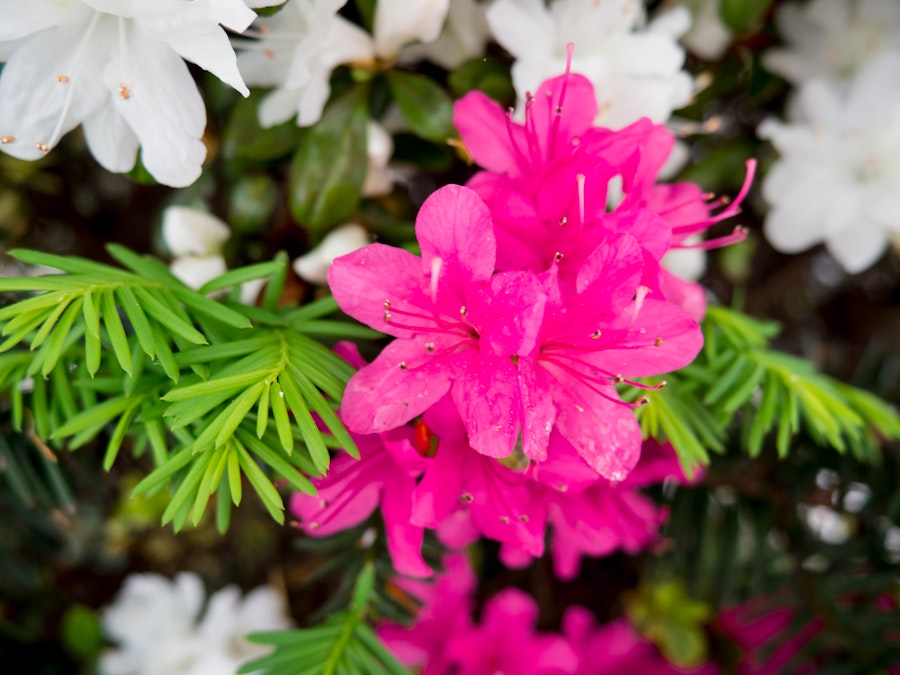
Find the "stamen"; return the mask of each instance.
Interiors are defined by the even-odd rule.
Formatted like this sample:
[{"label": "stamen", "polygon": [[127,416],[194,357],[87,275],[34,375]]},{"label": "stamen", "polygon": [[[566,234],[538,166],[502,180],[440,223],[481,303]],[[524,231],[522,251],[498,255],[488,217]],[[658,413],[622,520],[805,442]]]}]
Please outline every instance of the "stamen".
[{"label": "stamen", "polygon": [[596,378],[592,378],[565,363],[553,358],[548,358],[545,353],[543,360],[556,366],[567,372],[583,385],[609,402],[629,408],[634,409],[641,407],[650,401],[644,396],[633,403],[624,401],[619,398],[607,394],[596,387],[593,383],[602,384]]},{"label": "stamen", "polygon": [[42,142],[38,142],[37,144],[36,142],[36,148],[43,153],[48,153],[51,147],[47,144]]},{"label": "stamen", "polygon": [[654,346],[657,347],[662,346],[664,343],[664,339],[661,337],[657,337],[654,342]]},{"label": "stamen", "polygon": [[525,523],[529,522],[529,518],[527,515],[523,514],[518,517],[519,522]]},{"label": "stamen", "polygon": [[7,135],[3,136],[0,136],[0,144],[8,144],[14,142],[16,139],[16,137],[11,135]]},{"label": "stamen", "polygon": [[595,340],[601,338],[602,334],[601,330],[597,329],[592,333],[590,337]]},{"label": "stamen", "polygon": [[124,100],[129,100],[132,96],[130,88],[124,83],[120,83],[118,86],[118,93],[120,97]]},{"label": "stamen", "polygon": [[691,244],[675,244],[671,248],[709,250],[723,247],[743,241],[748,236],[748,229],[742,226],[736,226],[730,235],[720,237]]},{"label": "stamen", "polygon": [[467,309],[465,305],[461,306],[459,311],[460,315],[460,316],[465,317],[467,314]]},{"label": "stamen", "polygon": [[57,81],[60,83],[68,83],[70,80],[69,76],[64,74],[61,74],[57,75]]},{"label": "stamen", "polygon": [[425,344],[425,349],[427,353],[432,354],[435,352],[435,343],[431,342],[429,342]]},{"label": "stamen", "polygon": [[385,300],[383,304],[384,309],[386,310],[390,310],[391,306],[391,302],[389,300]]},{"label": "stamen", "polygon": [[561,262],[564,257],[564,254],[560,252],[556,252],[554,255],[554,262],[558,263]]},{"label": "stamen", "polygon": [[585,222],[585,200],[584,196],[585,180],[585,174],[577,174],[576,179],[578,187],[579,213],[580,217],[580,224],[583,226]]},{"label": "stamen", "polygon": [[561,227],[567,224],[567,217],[563,216],[560,220],[559,222],[559,226]]},{"label": "stamen", "polygon": [[530,162],[521,149],[516,141],[513,129],[513,124],[512,120],[514,113],[514,109],[510,107],[507,111],[506,120],[507,131],[511,146],[512,146],[516,154],[518,160],[522,165],[529,166]]},{"label": "stamen", "polygon": [[548,143],[548,160],[554,156],[555,146],[555,141],[558,135],[566,92],[570,77],[574,48],[574,43],[570,42],[566,46],[567,52],[566,67],[564,73],[563,84],[560,93],[559,99],[556,104],[554,120],[550,131],[550,135]]},{"label": "stamen", "polygon": [[461,503],[466,504],[472,503],[474,501],[474,497],[468,492],[464,492],[458,498]]},{"label": "stamen", "polygon": [[505,523],[503,524],[508,524],[510,521],[509,517],[505,516],[500,516],[499,518],[500,522]]},{"label": "stamen", "polygon": [[408,366],[406,362],[405,361],[401,361],[399,364],[399,368],[402,370],[408,370]]}]

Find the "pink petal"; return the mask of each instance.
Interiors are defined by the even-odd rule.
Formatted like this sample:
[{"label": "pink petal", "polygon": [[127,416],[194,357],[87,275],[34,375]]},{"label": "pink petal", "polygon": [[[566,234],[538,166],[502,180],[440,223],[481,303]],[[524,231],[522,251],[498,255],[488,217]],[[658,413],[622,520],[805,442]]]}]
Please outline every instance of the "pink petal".
[{"label": "pink petal", "polygon": [[[426,293],[420,259],[404,250],[376,243],[364,247],[335,260],[328,272],[328,282],[336,300],[343,311],[354,318],[379,331],[398,337],[410,337],[420,331],[404,329],[385,321],[386,310],[385,301],[389,302],[400,324],[421,326],[424,332],[436,325],[432,310],[433,304]],[[422,318],[411,319],[405,315],[400,322],[398,311],[416,314]]]},{"label": "pink petal", "polygon": [[[547,80],[540,85],[535,93],[535,100],[530,112],[534,117],[534,125],[539,135],[544,134],[553,141],[552,156],[561,151],[571,151],[571,140],[579,137],[592,127],[597,111],[597,104],[593,85],[587,78],[579,74],[572,73]],[[561,113],[557,115],[557,106],[561,107]]]},{"label": "pink petal", "polygon": [[524,455],[538,462],[543,462],[547,457],[550,433],[556,418],[556,409],[550,395],[545,373],[532,358],[523,358],[517,363],[521,409],[519,413],[522,435],[522,447]]},{"label": "pink petal", "polygon": [[629,235],[618,235],[612,234],[606,236],[588,257],[579,270],[576,278],[579,306],[574,312],[584,311],[587,315],[619,314],[633,298],[643,269],[643,256],[641,247],[636,239]]},{"label": "pink petal", "polygon": [[415,480],[398,474],[386,487],[383,494],[382,509],[386,531],[388,549],[395,568],[401,574],[414,577],[428,577],[432,575],[432,571],[422,557],[421,551],[424,535],[424,529],[411,524],[412,504],[412,495],[416,485]]},{"label": "pink petal", "polygon": [[546,301],[543,285],[532,272],[501,272],[492,277],[489,290],[479,294],[471,304],[469,317],[479,328],[482,349],[489,348],[496,356],[528,356],[535,348],[542,323],[544,306]]},{"label": "pink petal", "polygon": [[357,433],[377,433],[398,427],[419,415],[436,402],[448,391],[455,366],[461,355],[429,355],[426,346],[430,341],[442,347],[447,344],[447,337],[442,340],[424,337],[407,340],[398,339],[388,345],[373,362],[354,375],[348,383],[342,401],[342,417],[348,428]]},{"label": "pink petal", "polygon": [[490,211],[478,195],[470,189],[459,185],[448,185],[433,193],[423,204],[416,219],[416,235],[422,251],[422,272],[426,275],[437,274],[454,288],[475,282],[488,280],[493,272],[496,258],[496,245]]},{"label": "pink petal", "polygon": [[481,92],[473,91],[455,102],[453,120],[469,153],[477,164],[492,172],[512,177],[520,175],[520,163],[515,146],[525,147],[524,132],[521,126],[512,124],[501,106]]}]

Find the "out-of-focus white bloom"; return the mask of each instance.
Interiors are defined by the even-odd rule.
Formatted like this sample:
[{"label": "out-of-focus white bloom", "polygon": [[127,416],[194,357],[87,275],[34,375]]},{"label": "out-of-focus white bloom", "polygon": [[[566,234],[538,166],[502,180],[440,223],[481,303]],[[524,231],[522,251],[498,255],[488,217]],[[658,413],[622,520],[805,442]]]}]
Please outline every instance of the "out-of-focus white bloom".
[{"label": "out-of-focus white bloom", "polygon": [[450,5],[445,26],[435,41],[420,40],[424,44],[414,44],[403,50],[400,57],[401,61],[411,61],[426,58],[449,70],[457,68],[466,61],[483,55],[490,36],[486,15],[487,4],[471,0],[454,0]]},{"label": "out-of-focus white bloom", "polygon": [[693,53],[707,60],[716,60],[720,58],[731,42],[732,34],[722,20],[719,9],[720,0],[685,0],[681,3],[692,12],[692,22],[690,30],[682,37],[681,42]]},{"label": "out-of-focus white bloom", "polygon": [[393,185],[393,176],[388,164],[393,151],[393,141],[391,135],[377,122],[370,120],[367,129],[367,145],[368,165],[367,172],[362,189],[362,194],[369,197],[380,196],[390,193]]},{"label": "out-of-focus white bloom", "polygon": [[900,4],[895,0],[812,0],[804,5],[795,2],[782,5],[776,14],[776,25],[787,44],[785,48],[769,50],[763,57],[764,65],[796,85],[816,76],[842,82],[850,81],[869,59],[887,51],[900,49]]},{"label": "out-of-focus white bloom", "polygon": [[209,281],[225,273],[227,268],[222,252],[225,244],[231,235],[231,230],[224,222],[208,213],[187,207],[174,206],[166,209],[163,214],[162,233],[166,245],[175,257],[170,266],[172,273],[191,288],[198,289]]},{"label": "out-of-focus white bloom", "polygon": [[206,124],[205,107],[184,59],[199,65],[245,95],[249,93],[237,68],[236,57],[222,26],[242,32],[256,15],[242,0],[159,0],[150,3],[133,0],[28,0],[0,0],[0,53],[9,57],[0,77],[0,149],[26,161],[40,158],[56,145],[63,135],[81,123],[89,148],[100,164],[112,172],[127,172],[135,165],[139,146],[144,167],[161,183],[179,187],[191,184],[199,177],[206,150],[201,140]]},{"label": "out-of-focus white bloom", "polygon": [[283,9],[273,16],[261,18],[256,22],[257,31],[246,33],[259,39],[241,41],[237,45],[245,50],[238,59],[240,69],[248,84],[275,88],[260,105],[259,116],[261,126],[268,127],[296,117],[298,126],[310,126],[319,120],[330,92],[329,78],[333,69],[342,64],[371,64],[376,60],[392,61],[406,43],[418,40],[434,40],[438,35],[447,12],[448,0],[430,0],[412,3],[401,0],[378,0],[374,21],[374,37],[337,14],[347,0],[290,0]]},{"label": "out-of-focus white bloom", "polygon": [[295,260],[293,266],[296,273],[307,282],[319,284],[326,282],[328,270],[335,258],[348,254],[370,243],[367,231],[361,225],[350,223],[338,227],[327,235],[317,247]]},{"label": "out-of-focus white bloom", "polygon": [[812,79],[798,89],[797,110],[803,120],[789,125],[768,119],[758,128],[759,135],[772,141],[782,157],[768,172],[762,187],[763,195],[771,206],[764,228],[765,235],[775,248],[788,253],[799,252],[821,242],[849,273],[861,272],[875,262],[889,245],[889,235],[900,236],[900,54],[888,53],[870,62],[846,88],[824,79]]},{"label": "out-of-focus white bloom", "polygon": [[347,0],[291,0],[274,16],[261,18],[255,23],[257,40],[237,42],[237,46],[245,50],[237,57],[240,70],[250,85],[276,88],[263,101],[258,111],[261,126],[269,127],[296,117],[298,126],[308,126],[318,121],[330,93],[329,81],[332,69],[341,64],[370,60],[372,53],[371,38],[366,32],[337,14]]},{"label": "out-of-focus white bloom", "polygon": [[798,512],[809,528],[819,539],[828,544],[837,545],[845,543],[852,533],[852,525],[853,519],[845,514],[843,514],[828,506],[822,505],[809,506],[801,503],[798,507]]},{"label": "out-of-focus white bloom", "polygon": [[242,599],[238,588],[228,587],[211,596],[206,611],[201,614],[205,596],[201,579],[194,573],[179,573],[173,582],[157,574],[135,574],[127,578],[113,604],[104,610],[102,619],[104,630],[117,647],[101,656],[99,668],[102,675],[231,675],[243,662],[266,653],[267,647],[250,643],[243,637],[250,632],[286,629],[289,625],[282,597],[271,587],[259,587]]},{"label": "out-of-focus white bloom", "polygon": [[572,71],[584,75],[593,83],[599,107],[596,122],[602,126],[618,129],[645,116],[656,122],[666,122],[673,110],[690,102],[692,79],[683,69],[684,51],[676,42],[690,27],[690,14],[685,7],[677,7],[658,16],[645,26],[645,14],[641,0],[556,0],[547,8],[541,0],[496,0],[487,11],[488,22],[496,40],[517,59],[512,69],[513,81],[520,100],[524,100],[526,93],[535,91],[542,81],[562,73],[565,69],[567,42],[575,45]]},{"label": "out-of-focus white bloom", "polygon": [[[680,278],[692,281],[698,281],[706,269],[707,260],[706,251],[698,248],[673,248],[668,251],[660,261],[662,266]],[[695,244],[701,241],[702,237],[693,237],[686,240],[685,244]]]}]

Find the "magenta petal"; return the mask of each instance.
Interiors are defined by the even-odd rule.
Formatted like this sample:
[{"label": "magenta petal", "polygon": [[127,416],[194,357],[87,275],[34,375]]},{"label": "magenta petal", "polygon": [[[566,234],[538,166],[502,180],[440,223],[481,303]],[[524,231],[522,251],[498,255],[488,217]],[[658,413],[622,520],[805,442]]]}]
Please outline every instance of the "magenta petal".
[{"label": "magenta petal", "polygon": [[414,577],[428,577],[432,575],[432,571],[422,557],[421,551],[424,535],[424,529],[411,524],[412,504],[412,493],[416,486],[415,480],[405,476],[397,475],[385,487],[382,503],[382,510],[386,531],[388,549],[395,568],[401,574]]},{"label": "magenta petal", "polygon": [[702,321],[706,310],[706,292],[702,285],[681,279],[662,267],[659,270],[659,279],[660,289],[665,299],[678,305],[696,321]]},{"label": "magenta petal", "polygon": [[576,279],[576,288],[579,294],[579,300],[587,313],[595,316],[599,314],[619,314],[634,296],[643,268],[643,256],[641,247],[635,238],[626,234],[612,234],[606,236],[587,258],[579,270]]},{"label": "magenta petal", "polygon": [[[490,211],[480,197],[471,189],[457,185],[448,185],[431,194],[421,207],[416,220],[416,235],[422,251],[422,272],[426,275],[439,274],[442,279],[457,287],[476,281],[488,280],[495,269],[496,245]],[[436,288],[436,281],[432,281],[432,288]]]},{"label": "magenta petal", "polygon": [[[597,473],[611,480],[623,480],[636,464],[640,454],[641,442],[641,432],[633,412],[628,408],[605,399],[586,385],[569,377],[559,382],[554,388],[553,395],[558,410],[557,423],[559,431],[569,441],[579,454]],[[618,395],[614,387],[594,385],[608,396],[617,399]]]},{"label": "magenta petal", "polygon": [[509,121],[506,111],[498,104],[481,92],[472,91],[454,103],[453,121],[469,153],[477,164],[492,172],[509,176],[519,176],[520,170],[516,146],[521,147],[525,146],[524,131],[520,125],[514,125]]},{"label": "magenta petal", "polygon": [[[672,303],[659,300],[645,299],[624,340],[628,348],[616,349],[614,345],[604,351],[589,355],[585,359],[597,366],[614,373],[623,373],[630,377],[646,377],[671,372],[690,364],[703,346],[703,334],[695,320],[683,310]],[[622,321],[628,320],[628,316],[623,316]]]},{"label": "magenta petal", "polygon": [[[357,433],[376,433],[398,427],[424,412],[429,407],[440,399],[449,390],[454,363],[459,359],[458,355],[440,355],[430,356],[426,350],[427,338],[416,338],[409,340],[398,339],[388,345],[373,362],[354,375],[348,383],[342,401],[342,416],[348,428]],[[433,338],[430,342],[441,343]]]},{"label": "magenta petal", "polygon": [[538,367],[535,360],[530,358],[519,360],[517,368],[521,401],[520,419],[521,423],[523,454],[537,462],[543,462],[547,457],[550,433],[556,418],[556,410],[549,392],[549,385],[546,381],[546,373]]},{"label": "magenta petal", "polygon": [[605,481],[578,453],[572,445],[560,433],[556,432],[551,435],[547,460],[535,464],[532,473],[533,479],[543,486],[554,491],[570,495],[575,494],[600,481]]},{"label": "magenta petal", "polygon": [[418,332],[400,328],[385,321],[385,301],[398,310],[414,313],[425,317],[414,322],[425,330],[436,324],[432,315],[432,303],[424,289],[424,279],[419,258],[404,250],[376,243],[364,247],[335,260],[328,272],[328,282],[336,301],[345,313],[379,331],[398,337],[409,337]]},{"label": "magenta petal", "polygon": [[[531,111],[534,116],[534,126],[540,132],[546,130],[546,136],[554,139],[554,147],[547,154],[553,156],[562,150],[569,151],[571,140],[579,137],[592,126],[597,113],[597,104],[593,85],[586,77],[574,73],[560,76],[544,81],[537,90]],[[561,110],[557,114],[557,106]]]},{"label": "magenta petal", "polygon": [[496,356],[527,356],[534,350],[541,327],[546,296],[543,285],[533,272],[501,272],[493,276],[489,288],[475,297],[469,307],[471,321],[479,327],[482,350],[487,346]]},{"label": "magenta petal", "polygon": [[519,433],[518,414],[520,403],[516,368],[510,358],[486,354],[476,355],[470,352],[467,356],[465,368],[455,379],[450,390],[453,400],[469,434],[469,442],[475,450],[490,457],[505,457],[512,453]]}]

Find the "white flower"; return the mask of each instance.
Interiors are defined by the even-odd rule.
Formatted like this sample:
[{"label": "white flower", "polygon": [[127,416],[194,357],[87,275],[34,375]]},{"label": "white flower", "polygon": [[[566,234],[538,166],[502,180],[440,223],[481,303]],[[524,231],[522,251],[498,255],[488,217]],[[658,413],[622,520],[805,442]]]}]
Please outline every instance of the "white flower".
[{"label": "white flower", "polygon": [[242,599],[238,588],[228,587],[212,595],[201,618],[204,596],[202,581],[195,573],[179,573],[173,582],[157,574],[135,574],[127,578],[113,604],[104,610],[102,618],[104,630],[117,647],[101,656],[99,667],[101,675],[231,675],[247,660],[266,653],[266,647],[249,643],[244,636],[250,632],[286,629],[289,625],[282,597],[271,587],[259,587]]},{"label": "white flower", "polygon": [[512,69],[513,81],[521,101],[528,92],[534,92],[541,82],[565,71],[567,42],[575,45],[572,71],[584,75],[593,83],[599,107],[596,123],[617,130],[645,116],[656,122],[666,122],[673,110],[686,104],[691,97],[692,79],[683,69],[684,51],[675,40],[689,28],[690,14],[684,7],[678,7],[657,17],[641,30],[645,17],[640,0],[555,0],[547,9],[542,0],[496,0],[487,11],[488,22],[497,41],[517,59]]},{"label": "white flower", "polygon": [[386,195],[391,192],[393,181],[393,172],[387,167],[393,151],[393,141],[391,135],[377,122],[370,120],[367,129],[367,145],[368,165],[367,172],[362,189],[362,195],[370,197]]},{"label": "white flower", "polygon": [[0,0],[0,53],[9,56],[0,78],[0,148],[18,158],[32,160],[45,155],[67,132],[82,123],[89,148],[100,164],[112,172],[127,172],[134,166],[139,146],[144,165],[158,182],[178,187],[192,184],[200,174],[207,150],[201,140],[207,119],[202,99],[183,59],[196,63],[245,95],[249,94],[237,68],[236,58],[222,25],[239,32],[248,26],[256,15],[242,0],[157,0],[151,3],[138,0]]},{"label": "white flower", "polygon": [[335,258],[348,254],[370,243],[368,234],[362,226],[352,223],[341,226],[330,232],[317,247],[294,261],[293,267],[298,276],[310,283],[325,283],[328,270]]},{"label": "white flower", "polygon": [[333,69],[342,64],[374,65],[375,61],[393,61],[404,45],[413,41],[428,41],[436,39],[446,16],[449,0],[419,0],[413,3],[402,0],[378,0],[374,20],[374,37],[337,14],[347,0],[291,0],[275,16],[258,19],[258,30],[247,34],[259,38],[254,41],[242,41],[237,45],[245,50],[238,59],[240,69],[249,84],[275,88],[260,105],[259,116],[261,126],[268,127],[296,117],[298,126],[309,126],[319,121],[330,92],[329,80]]},{"label": "white flower", "polygon": [[486,15],[487,5],[476,0],[452,0],[446,22],[439,36],[434,41],[421,40],[421,44],[414,44],[401,51],[400,59],[405,62],[426,58],[449,70],[455,69],[468,60],[483,55],[490,36]]},{"label": "white flower", "polygon": [[900,55],[888,53],[870,62],[846,88],[822,78],[803,83],[798,91],[797,110],[802,119],[796,123],[786,124],[769,120],[760,125],[758,134],[772,142],[782,157],[768,172],[762,187],[763,195],[772,207],[765,221],[765,235],[776,249],[790,253],[799,252],[824,241],[828,250],[849,273],[861,272],[875,262],[889,245],[889,235],[900,236]]},{"label": "white flower", "polygon": [[716,60],[720,58],[731,42],[732,34],[722,20],[719,9],[719,0],[685,0],[681,3],[689,8],[692,14],[692,22],[690,30],[683,36],[681,41],[690,51],[706,60]]},{"label": "white flower", "polygon": [[849,81],[869,59],[887,51],[900,49],[900,4],[895,0],[812,0],[804,5],[793,3],[782,5],[776,13],[776,25],[787,44],[786,48],[769,50],[763,57],[764,66],[797,85],[812,77],[821,77],[844,82]]},{"label": "white flower", "polygon": [[227,271],[225,260],[221,254],[225,244],[231,235],[231,230],[225,223],[210,214],[189,207],[174,206],[166,209],[163,214],[162,233],[166,245],[175,257],[170,266],[172,273],[190,287],[196,289]]}]

